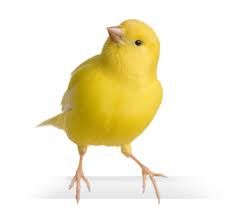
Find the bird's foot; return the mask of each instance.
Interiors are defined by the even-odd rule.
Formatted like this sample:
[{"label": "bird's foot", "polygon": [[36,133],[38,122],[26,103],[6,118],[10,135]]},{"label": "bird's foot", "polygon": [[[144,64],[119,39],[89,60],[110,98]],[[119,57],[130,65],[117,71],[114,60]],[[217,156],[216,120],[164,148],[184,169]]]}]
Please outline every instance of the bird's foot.
[{"label": "bird's foot", "polygon": [[69,190],[70,188],[71,190],[76,182],[76,199],[77,203],[79,203],[80,197],[80,192],[81,186],[80,183],[82,178],[83,180],[87,186],[89,193],[90,191],[90,184],[87,178],[86,176],[85,178],[82,168],[78,168],[74,177],[73,178],[69,187]]},{"label": "bird's foot", "polygon": [[144,166],[142,166],[142,170],[143,184],[143,194],[145,191],[146,186],[146,182],[147,176],[149,176],[155,191],[158,201],[159,204],[160,202],[160,195],[157,185],[156,181],[154,177],[157,176],[166,177],[166,176],[160,173],[156,173],[151,171],[148,167]]}]

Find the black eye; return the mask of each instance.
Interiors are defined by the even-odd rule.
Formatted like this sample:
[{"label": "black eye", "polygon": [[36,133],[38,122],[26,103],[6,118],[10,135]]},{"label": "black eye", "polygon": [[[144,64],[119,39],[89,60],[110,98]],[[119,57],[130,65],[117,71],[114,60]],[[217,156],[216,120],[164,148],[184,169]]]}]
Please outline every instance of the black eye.
[{"label": "black eye", "polygon": [[143,42],[140,40],[136,40],[135,43],[135,45],[140,46],[141,46]]}]

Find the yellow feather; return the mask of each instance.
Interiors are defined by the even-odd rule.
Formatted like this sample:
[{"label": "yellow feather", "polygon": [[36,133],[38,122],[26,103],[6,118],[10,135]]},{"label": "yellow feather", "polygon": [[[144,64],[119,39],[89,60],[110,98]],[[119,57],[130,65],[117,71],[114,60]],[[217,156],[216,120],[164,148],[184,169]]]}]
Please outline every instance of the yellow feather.
[{"label": "yellow feather", "polygon": [[51,118],[44,121],[38,125],[36,126],[38,127],[51,125],[55,127],[60,129],[64,129],[64,113],[60,113],[62,114],[59,114]]},{"label": "yellow feather", "polygon": [[[62,109],[64,112],[42,123],[41,125],[46,125],[50,124],[63,129],[71,140],[79,146],[98,145],[104,145],[111,146],[116,145],[121,146],[123,151],[130,150],[129,144],[146,128],[153,118],[162,100],[162,88],[160,83],[157,79],[156,70],[159,56],[160,44],[156,35],[152,29],[144,23],[134,20],[129,20],[122,23],[120,26],[125,33],[124,38],[124,44],[116,44],[108,38],[104,46],[101,54],[89,59],[78,67],[73,73],[67,90],[62,100]],[[135,39],[140,39],[144,42],[142,47],[137,47],[134,43]]]}]

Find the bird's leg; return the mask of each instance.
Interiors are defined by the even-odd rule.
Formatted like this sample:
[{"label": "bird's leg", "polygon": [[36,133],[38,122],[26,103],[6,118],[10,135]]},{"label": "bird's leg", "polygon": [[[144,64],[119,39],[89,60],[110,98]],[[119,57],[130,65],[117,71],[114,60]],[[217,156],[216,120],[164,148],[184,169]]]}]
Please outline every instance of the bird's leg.
[{"label": "bird's leg", "polygon": [[155,191],[158,201],[159,204],[160,202],[160,194],[158,189],[157,184],[155,180],[155,176],[159,176],[166,177],[166,176],[160,173],[156,173],[152,171],[141,162],[132,154],[131,150],[131,146],[129,144],[127,145],[122,147],[121,149],[123,154],[128,157],[135,161],[140,167],[142,170],[143,189],[143,193],[145,192],[146,184],[146,180],[147,176],[149,176]]},{"label": "bird's leg", "polygon": [[76,182],[76,197],[77,203],[79,203],[80,197],[80,190],[81,188],[80,183],[82,178],[83,180],[86,184],[89,191],[90,191],[90,184],[88,180],[84,175],[82,165],[84,155],[86,152],[86,148],[79,148],[78,147],[80,156],[79,163],[79,164],[74,177],[73,178],[69,187],[69,189],[73,189],[72,188]]}]

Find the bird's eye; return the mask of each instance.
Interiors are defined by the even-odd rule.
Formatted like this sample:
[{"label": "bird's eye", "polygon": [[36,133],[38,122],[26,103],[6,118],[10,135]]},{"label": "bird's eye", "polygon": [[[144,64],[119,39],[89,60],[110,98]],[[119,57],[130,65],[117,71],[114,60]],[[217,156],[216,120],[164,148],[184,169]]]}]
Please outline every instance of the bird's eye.
[{"label": "bird's eye", "polygon": [[144,43],[140,40],[136,40],[135,43],[136,46],[140,46]]}]

